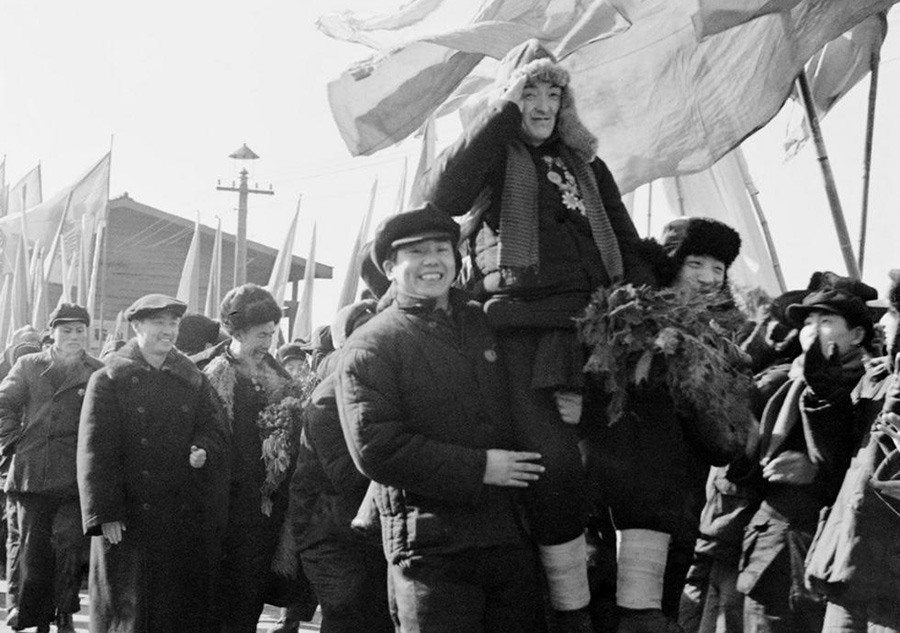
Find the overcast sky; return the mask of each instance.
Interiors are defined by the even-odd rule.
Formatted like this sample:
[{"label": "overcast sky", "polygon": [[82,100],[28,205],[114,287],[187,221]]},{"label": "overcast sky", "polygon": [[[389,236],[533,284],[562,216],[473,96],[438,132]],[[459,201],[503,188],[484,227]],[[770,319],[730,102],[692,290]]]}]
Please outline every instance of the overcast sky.
[{"label": "overcast sky", "polygon": [[[318,222],[318,260],[335,267],[334,282],[316,282],[315,322],[324,324],[333,314],[348,255],[376,176],[379,180],[376,221],[392,210],[405,158],[412,174],[419,155],[418,141],[412,139],[369,158],[351,158],[336,129],[326,99],[325,86],[352,62],[368,57],[366,48],[332,40],[315,30],[315,19],[324,12],[343,10],[390,10],[403,4],[398,0],[173,2],[134,3],[111,0],[5,0],[0,6],[0,156],[7,155],[7,182],[14,182],[41,161],[45,200],[72,181],[108,150],[113,134],[112,197],[126,192],[140,202],[212,225],[218,215],[231,233],[236,225],[237,194],[215,191],[218,178],[230,185],[240,167],[226,156],[246,142],[261,158],[251,167],[251,185],[274,186],[276,196],[250,196],[249,238],[278,247],[302,192],[303,200],[295,254],[306,256],[313,223]],[[784,121],[782,116],[744,145],[790,286],[802,286],[815,268],[844,271],[817,164],[809,146],[788,165],[781,162]],[[891,113],[900,112],[900,21],[894,11],[883,55],[866,279],[883,291],[888,267],[900,267],[895,244],[900,234],[898,154],[900,127]],[[823,123],[854,245],[858,236],[862,148],[868,81],[861,83]],[[667,217],[662,210],[654,216],[654,231]],[[647,220],[635,222],[643,233]]]}]

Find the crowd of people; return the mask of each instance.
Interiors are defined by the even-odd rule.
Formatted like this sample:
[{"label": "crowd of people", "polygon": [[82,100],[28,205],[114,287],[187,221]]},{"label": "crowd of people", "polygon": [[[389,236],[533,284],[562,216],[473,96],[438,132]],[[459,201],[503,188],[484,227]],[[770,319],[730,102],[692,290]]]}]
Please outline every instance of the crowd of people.
[{"label": "crowd of people", "polygon": [[324,633],[687,633],[900,631],[900,367],[900,271],[892,271],[887,301],[863,282],[825,271],[812,273],[807,287],[772,297],[734,290],[727,272],[740,253],[741,237],[729,225],[701,216],[673,220],[659,239],[640,240],[592,134],[579,122],[568,74],[536,40],[512,50],[487,101],[476,103],[464,134],[440,156],[419,186],[424,204],[382,221],[359,266],[366,291],[307,340],[275,344],[284,312],[268,291],[250,283],[227,292],[217,321],[186,312],[185,303],[159,293],[142,296],[125,313],[135,335],[93,357],[86,353],[90,316],[80,305],[59,304],[45,333],[17,330],[0,366],[0,467],[5,475],[7,624],[14,630],[71,632],[86,570],[91,631],[98,633],[255,632],[265,603],[283,608],[271,633],[293,633],[319,609]]}]

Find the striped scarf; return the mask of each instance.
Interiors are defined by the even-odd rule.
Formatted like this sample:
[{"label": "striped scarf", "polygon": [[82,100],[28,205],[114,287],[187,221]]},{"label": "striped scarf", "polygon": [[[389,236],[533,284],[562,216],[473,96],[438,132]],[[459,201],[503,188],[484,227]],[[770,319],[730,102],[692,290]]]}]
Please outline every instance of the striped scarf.
[{"label": "striped scarf", "polygon": [[[530,153],[524,143],[518,139],[508,143],[504,190],[502,194],[499,233],[499,266],[504,279],[509,284],[513,284],[525,272],[536,272],[539,267],[538,212],[538,175]],[[610,222],[601,198],[595,176],[589,164],[575,155],[565,144],[560,144],[560,157],[574,175],[584,202],[593,240],[598,250],[611,283],[617,283],[623,279],[623,262],[617,239]]]}]

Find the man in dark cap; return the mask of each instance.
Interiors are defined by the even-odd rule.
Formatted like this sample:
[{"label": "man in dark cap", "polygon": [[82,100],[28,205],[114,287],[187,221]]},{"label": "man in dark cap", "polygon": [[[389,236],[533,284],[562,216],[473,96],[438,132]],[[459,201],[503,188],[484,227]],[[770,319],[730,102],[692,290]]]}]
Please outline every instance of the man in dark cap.
[{"label": "man in dark cap", "polygon": [[15,603],[17,611],[8,622],[15,630],[36,626],[39,631],[49,631],[50,623],[55,621],[59,632],[73,632],[72,614],[78,610],[83,539],[76,476],[75,446],[83,397],[88,378],[103,365],[85,352],[90,319],[86,310],[78,305],[63,303],[48,318],[54,342],[49,349],[20,358],[0,385],[0,452],[13,457],[6,484],[6,490],[15,509],[19,547],[17,564],[19,577]]},{"label": "man in dark cap", "polygon": [[826,284],[787,309],[787,317],[800,330],[800,340],[804,353],[793,363],[791,378],[773,395],[762,415],[758,453],[744,469],[732,464],[731,479],[757,487],[762,503],[747,526],[737,587],[745,595],[744,622],[758,631],[810,633],[822,630],[825,604],[804,586],[804,559],[815,532],[820,510],[834,502],[857,442],[851,393],[864,375],[863,354],[873,335],[873,324],[865,302],[878,296],[875,290],[859,281],[833,276]]},{"label": "man in dark cap", "polygon": [[209,611],[208,544],[203,513],[208,483],[203,470],[223,459],[228,434],[207,379],[175,346],[180,320],[186,309],[185,303],[164,295],[154,294],[139,298],[125,312],[136,337],[106,359],[106,366],[92,376],[87,388],[78,436],[77,468],[84,532],[92,537],[89,590],[91,629],[98,631],[126,630],[138,633],[201,631]]},{"label": "man in dark cap", "polygon": [[450,288],[460,267],[456,248],[460,228],[452,219],[428,206],[385,219],[376,232],[373,257],[393,285],[381,301],[379,313],[345,341],[338,364],[336,396],[345,435],[356,466],[380,486],[377,501],[399,628],[403,632],[430,630],[527,632],[537,630],[540,607],[534,555],[517,519],[512,489],[535,482],[544,468],[536,463],[541,454],[504,450],[512,444],[508,402],[495,341],[479,306]]}]

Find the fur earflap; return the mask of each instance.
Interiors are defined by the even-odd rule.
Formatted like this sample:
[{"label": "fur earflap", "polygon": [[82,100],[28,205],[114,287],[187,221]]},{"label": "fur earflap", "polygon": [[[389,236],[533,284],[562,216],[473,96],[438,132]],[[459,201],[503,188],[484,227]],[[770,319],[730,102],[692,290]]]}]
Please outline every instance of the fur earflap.
[{"label": "fur earflap", "polygon": [[245,284],[231,290],[227,293],[220,306],[220,321],[229,334],[234,335],[235,332],[254,326],[270,322],[278,323],[282,317],[282,311],[273,297],[267,290],[254,284]]}]

